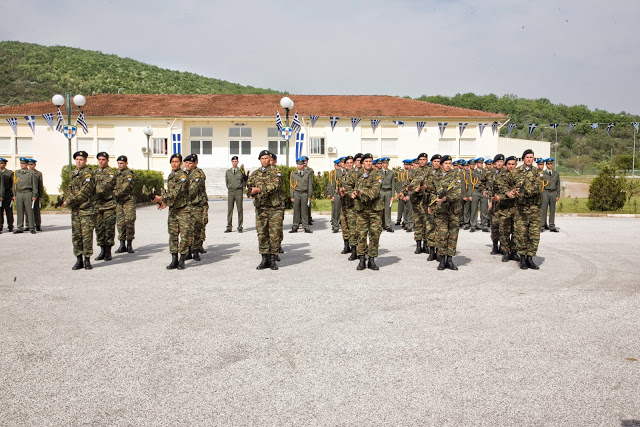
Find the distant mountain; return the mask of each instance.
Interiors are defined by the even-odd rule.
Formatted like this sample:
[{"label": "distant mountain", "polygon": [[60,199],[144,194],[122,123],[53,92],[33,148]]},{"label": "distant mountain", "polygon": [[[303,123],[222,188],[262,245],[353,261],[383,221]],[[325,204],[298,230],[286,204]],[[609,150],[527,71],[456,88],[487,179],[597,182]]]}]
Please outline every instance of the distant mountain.
[{"label": "distant mountain", "polygon": [[60,46],[48,46],[10,41],[2,41],[0,48],[0,105],[9,105],[49,100],[53,94],[69,91],[86,95],[109,93],[118,93],[120,88],[126,93],[153,94],[249,94],[282,93],[277,91],[246,86],[217,79],[204,77],[193,73],[168,70],[127,58],[104,54],[100,52]]}]

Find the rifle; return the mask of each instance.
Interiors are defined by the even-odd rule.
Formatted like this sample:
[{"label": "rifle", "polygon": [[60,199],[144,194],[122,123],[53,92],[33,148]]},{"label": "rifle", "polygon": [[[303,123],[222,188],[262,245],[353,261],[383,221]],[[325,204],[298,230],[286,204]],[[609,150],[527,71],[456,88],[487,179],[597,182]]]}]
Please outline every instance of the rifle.
[{"label": "rifle", "polygon": [[446,189],[442,188],[440,192],[438,194],[438,198],[434,199],[429,205],[429,207],[436,203],[437,200],[446,197],[447,193],[452,189],[454,185],[456,180],[454,178]]},{"label": "rifle", "polygon": [[[142,192],[143,196],[145,194],[147,194],[147,199],[152,202],[156,198],[157,194],[155,188],[152,188],[151,191],[148,192],[146,185],[143,185]],[[161,206],[162,202],[157,202],[158,206]]]},{"label": "rifle", "polygon": [[63,205],[64,201],[64,197],[61,195],[60,194],[57,198],[55,205],[55,207],[56,209],[61,207]]}]

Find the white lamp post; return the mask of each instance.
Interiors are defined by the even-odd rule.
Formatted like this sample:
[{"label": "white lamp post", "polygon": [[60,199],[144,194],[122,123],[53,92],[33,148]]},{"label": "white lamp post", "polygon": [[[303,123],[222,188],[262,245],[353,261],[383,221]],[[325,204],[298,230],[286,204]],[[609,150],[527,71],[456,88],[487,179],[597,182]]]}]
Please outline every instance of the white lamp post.
[{"label": "white lamp post", "polygon": [[148,126],[143,129],[143,133],[147,136],[147,169],[150,170],[150,148],[149,144],[150,138],[153,134],[153,131],[151,127]]},{"label": "white lamp post", "polygon": [[[66,93],[66,98],[59,94],[54,95],[51,102],[59,108],[66,103],[67,114],[69,130],[66,135],[68,139],[69,160],[69,172],[73,171],[72,170],[72,166],[71,157],[72,153],[71,148],[71,141],[76,132],[75,133],[76,127],[71,124],[71,104],[72,100],[70,91]],[[78,94],[73,97],[73,103],[77,106],[81,108],[86,104],[86,100],[84,96]]]},{"label": "white lamp post", "polygon": [[[289,111],[293,108],[294,104],[294,102],[288,97],[283,97],[280,102],[281,107],[285,109],[286,113],[286,126],[289,127]],[[289,141],[287,138],[286,143],[286,165],[288,168],[289,164]]]}]

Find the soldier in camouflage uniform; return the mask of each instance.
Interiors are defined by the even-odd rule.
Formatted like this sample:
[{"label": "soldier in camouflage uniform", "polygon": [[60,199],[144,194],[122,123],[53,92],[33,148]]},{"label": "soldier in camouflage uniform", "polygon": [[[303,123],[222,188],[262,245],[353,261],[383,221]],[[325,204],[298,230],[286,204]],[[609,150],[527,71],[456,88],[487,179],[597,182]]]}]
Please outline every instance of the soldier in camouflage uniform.
[{"label": "soldier in camouflage uniform", "polygon": [[[355,203],[352,205],[347,202],[347,218],[349,234],[349,242],[351,254],[348,260],[353,261],[358,260],[357,251],[357,245],[359,238],[359,233],[357,223],[357,215],[355,209]],[[354,166],[348,173],[344,183],[345,193],[349,195],[353,194],[357,180],[362,173],[361,164],[362,153],[358,153],[353,157]]]},{"label": "soldier in camouflage uniform", "polygon": [[[200,245],[198,249],[199,253],[206,253],[206,250],[204,248],[204,243],[206,239],[206,230],[208,222],[209,205],[208,200],[208,196],[206,192],[206,185],[203,187],[201,196],[204,200],[202,212],[202,228],[198,231],[197,241],[198,239]],[[202,178],[206,182],[206,176],[203,170],[198,167],[198,156],[194,153],[195,159],[195,170]],[[193,238],[196,239],[196,236]]]},{"label": "soldier in camouflage uniform", "polygon": [[76,164],[76,168],[72,173],[63,206],[71,208],[72,234],[72,238],[74,250],[74,254],[77,258],[77,263],[71,268],[74,270],[84,268],[88,270],[92,269],[90,258],[93,253],[93,235],[95,224],[95,182],[92,171],[87,165],[87,161],[88,153],[84,151],[77,151],[73,156]]},{"label": "soldier in camouflage uniform", "polygon": [[[499,247],[499,216],[498,212],[500,208],[498,195],[499,191],[497,187],[496,179],[504,164],[504,155],[498,153],[493,160],[489,159],[485,162],[487,166],[487,170],[483,182],[484,191],[483,195],[488,199],[489,203],[488,207],[489,211],[489,223],[491,232],[492,248],[491,254],[494,255],[502,253]],[[496,167],[489,167],[489,163],[493,166],[494,162]]]},{"label": "soldier in camouflage uniform", "polygon": [[330,171],[328,175],[327,189],[327,196],[331,201],[332,208],[331,213],[331,224],[333,233],[338,233],[340,225],[341,200],[340,196],[337,192],[337,181],[342,172],[340,165],[340,159],[336,159],[334,162],[334,170]]},{"label": "soldier in camouflage uniform", "polygon": [[136,201],[134,192],[135,180],[134,174],[128,167],[128,160],[126,156],[122,155],[117,158],[118,170],[116,177],[116,184],[114,190],[114,195],[116,199],[116,217],[118,233],[118,238],[120,242],[120,247],[114,252],[119,253],[127,252],[133,254],[132,241],[135,236],[136,206]]},{"label": "soldier in camouflage uniform", "polygon": [[515,206],[515,194],[511,192],[516,188],[514,171],[517,163],[515,156],[510,156],[505,159],[505,164],[500,173],[496,175],[495,184],[497,188],[497,218],[499,230],[500,249],[503,255],[502,262],[507,262],[510,260],[520,261],[513,238],[513,227],[516,209]]},{"label": "soldier in camouflage uniform", "polygon": [[0,234],[2,233],[2,229],[4,225],[4,221],[5,215],[7,220],[8,231],[13,231],[13,222],[14,222],[12,206],[13,184],[14,176],[13,171],[6,169],[7,159],[0,158],[0,204],[1,202],[0,211]]},{"label": "soldier in camouflage uniform", "polygon": [[256,227],[259,243],[259,251],[262,257],[261,263],[257,266],[258,270],[269,268],[277,271],[276,259],[280,242],[280,237],[283,220],[281,185],[282,173],[278,168],[270,164],[271,157],[269,150],[262,150],[259,154],[261,167],[253,172],[248,179],[248,195],[253,198],[256,212]]},{"label": "soldier in camouflage uniform", "polygon": [[111,249],[114,244],[116,217],[116,203],[114,193],[115,183],[116,185],[115,171],[108,166],[109,158],[108,152],[101,152],[96,155],[98,162],[98,168],[94,173],[94,177],[96,188],[96,206],[97,210],[96,215],[95,227],[97,243],[101,250],[96,260],[104,260],[108,261],[112,259]]},{"label": "soldier in camouflage uniform", "polygon": [[540,269],[534,262],[532,257],[536,255],[539,242],[541,220],[540,205],[539,201],[542,191],[542,181],[538,168],[533,166],[534,154],[531,149],[526,149],[523,154],[523,164],[515,169],[515,182],[516,188],[512,193],[516,199],[516,211],[514,225],[514,234],[517,250],[520,257],[520,268],[523,269]]},{"label": "soldier in camouflage uniform", "polygon": [[193,234],[193,228],[189,200],[189,192],[190,180],[186,172],[181,169],[182,161],[182,156],[176,153],[171,156],[170,161],[172,170],[168,176],[167,181],[167,189],[162,191],[162,196],[157,195],[152,202],[160,204],[159,209],[163,209],[169,206],[168,224],[169,240],[169,247],[172,257],[172,261],[166,268],[170,270],[175,269],[181,270],[185,269],[185,260],[192,242]]},{"label": "soldier in camouflage uniform", "polygon": [[394,232],[391,226],[391,206],[394,200],[396,184],[396,174],[392,171],[388,170],[390,159],[389,157],[385,157],[380,160],[381,169],[378,169],[378,173],[382,178],[381,198],[383,203],[383,221],[382,228],[388,232]]},{"label": "soldier in camouflage uniform", "polygon": [[437,252],[439,260],[438,270],[443,270],[446,268],[457,271],[457,267],[453,263],[453,257],[455,256],[459,231],[460,199],[460,194],[462,181],[457,173],[451,170],[452,164],[451,156],[446,155],[441,157],[442,171],[437,171],[434,175],[434,182],[430,196],[431,201],[428,211],[433,212],[435,216],[436,224],[436,236]]},{"label": "soldier in camouflage uniform", "polygon": [[380,270],[374,261],[378,254],[379,239],[382,231],[382,220],[383,202],[380,194],[383,180],[379,170],[377,172],[373,167],[373,159],[371,153],[367,153],[362,156],[363,171],[358,177],[351,196],[354,200],[359,236],[357,248],[357,253],[359,260],[359,264],[356,270],[363,270],[367,268],[374,270]]},{"label": "soldier in camouflage uniform", "polygon": [[204,206],[208,203],[207,198],[205,184],[206,177],[196,166],[197,156],[192,154],[185,157],[184,161],[185,167],[185,171],[189,179],[189,190],[188,199],[189,209],[191,216],[191,221],[193,232],[192,244],[189,249],[186,260],[193,259],[196,261],[202,260],[199,254],[203,243],[203,234],[201,231],[205,226],[203,220]]},{"label": "soldier in camouflage uniform", "polygon": [[427,188],[428,169],[426,165],[429,158],[425,152],[418,155],[418,161],[419,167],[415,169],[411,180],[404,189],[405,200],[410,200],[413,208],[414,234],[414,239],[416,243],[416,247],[415,254],[428,253],[428,245],[426,239],[426,226],[427,218],[424,204],[425,192]]},{"label": "soldier in camouflage uniform", "polygon": [[[41,231],[41,207],[44,196],[44,192],[43,177],[41,172],[36,169],[37,160],[32,158],[28,160],[28,168],[33,171],[37,179],[38,183],[38,198],[33,205],[34,218],[36,231]],[[29,227],[33,227],[32,223]]]},{"label": "soldier in camouflage uniform", "polygon": [[[283,187],[284,178],[283,175],[280,175],[279,191],[278,190],[281,201],[282,219],[279,228],[279,238],[278,253],[275,258],[279,263],[280,259],[279,254],[284,252],[282,248],[282,243],[284,235],[283,230],[284,214],[286,207],[286,197]],[[277,154],[270,152],[270,166],[277,168]]]},{"label": "soldier in camouflage uniform", "polygon": [[[427,249],[429,256],[426,261],[432,261],[437,259],[436,233],[435,214],[426,212],[426,226],[425,235],[427,242]],[[425,204],[425,211],[431,202],[431,195],[435,191],[434,186],[435,177],[440,174],[441,155],[435,153],[431,159],[426,183],[427,187],[423,203]]]},{"label": "soldier in camouflage uniform", "polygon": [[341,198],[341,205],[340,220],[342,231],[342,235],[344,246],[340,254],[350,254],[351,252],[352,242],[350,241],[351,233],[351,224],[349,220],[350,212],[353,208],[353,201],[346,192],[347,182],[350,173],[353,168],[353,156],[346,156],[344,159],[345,168],[337,179],[337,193]]},{"label": "soldier in camouflage uniform", "polygon": [[13,232],[14,234],[23,233],[24,229],[24,219],[26,214],[27,220],[27,227],[31,227],[29,231],[33,234],[37,233],[34,226],[33,206],[37,200],[38,196],[38,185],[37,178],[33,171],[28,169],[28,160],[25,158],[20,158],[20,170],[16,170],[14,173],[13,198],[17,211],[17,227]]}]

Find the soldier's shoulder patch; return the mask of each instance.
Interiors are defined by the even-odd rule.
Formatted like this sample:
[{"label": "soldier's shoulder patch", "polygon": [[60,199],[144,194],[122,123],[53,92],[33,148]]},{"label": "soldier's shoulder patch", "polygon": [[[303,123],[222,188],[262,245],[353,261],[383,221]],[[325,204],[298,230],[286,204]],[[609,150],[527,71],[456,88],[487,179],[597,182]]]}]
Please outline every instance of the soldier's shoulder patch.
[{"label": "soldier's shoulder patch", "polygon": [[281,172],[277,172],[276,176],[277,175],[278,176],[282,176],[282,173]]},{"label": "soldier's shoulder patch", "polygon": [[127,177],[130,181],[132,179],[132,175],[128,175]]},{"label": "soldier's shoulder patch", "polygon": [[185,181],[186,179],[186,175],[182,175],[180,178],[181,181]]},{"label": "soldier's shoulder patch", "polygon": [[86,178],[85,180],[86,182],[90,182],[92,180],[90,178]]},{"label": "soldier's shoulder patch", "polygon": [[127,178],[129,182],[130,181],[133,179],[130,177]]},{"label": "soldier's shoulder patch", "polygon": [[85,175],[85,178],[90,177],[91,177],[91,175],[93,174],[89,173]]}]

